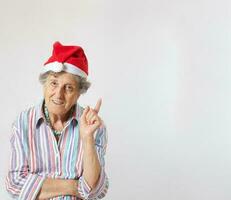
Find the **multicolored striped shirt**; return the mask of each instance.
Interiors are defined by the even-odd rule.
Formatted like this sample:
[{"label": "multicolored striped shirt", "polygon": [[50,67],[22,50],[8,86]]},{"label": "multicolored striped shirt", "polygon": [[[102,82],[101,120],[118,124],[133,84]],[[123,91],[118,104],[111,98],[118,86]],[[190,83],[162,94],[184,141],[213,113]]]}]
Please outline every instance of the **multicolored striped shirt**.
[{"label": "multicolored striped shirt", "polygon": [[58,142],[55,137],[52,130],[46,121],[43,111],[43,101],[40,104],[26,110],[21,113],[13,124],[13,130],[10,142],[12,151],[11,156],[10,168],[6,180],[6,188],[13,198],[23,200],[32,200],[36,199],[45,178],[73,179],[78,180],[78,188],[76,188],[81,197],[81,198],[74,196],[61,196],[52,198],[52,200],[72,200],[87,199],[91,200],[96,199],[100,199],[104,197],[108,189],[108,179],[105,171],[105,167],[104,157],[106,149],[107,141],[106,129],[104,125],[98,128],[95,134],[95,146],[101,166],[101,170],[99,180],[97,186],[93,189],[90,188],[82,175],[83,173],[83,149],[81,140],[79,134],[79,129],[78,122],[83,111],[82,107],[77,104],[76,103],[74,111],[63,130]]}]

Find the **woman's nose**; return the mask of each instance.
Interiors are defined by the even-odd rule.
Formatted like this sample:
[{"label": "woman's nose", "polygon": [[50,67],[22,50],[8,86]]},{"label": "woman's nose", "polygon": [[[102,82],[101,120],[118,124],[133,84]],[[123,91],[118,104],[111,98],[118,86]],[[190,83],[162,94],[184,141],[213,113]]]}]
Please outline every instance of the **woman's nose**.
[{"label": "woman's nose", "polygon": [[60,87],[57,87],[56,93],[56,97],[59,98],[63,98],[64,94],[64,88]]}]

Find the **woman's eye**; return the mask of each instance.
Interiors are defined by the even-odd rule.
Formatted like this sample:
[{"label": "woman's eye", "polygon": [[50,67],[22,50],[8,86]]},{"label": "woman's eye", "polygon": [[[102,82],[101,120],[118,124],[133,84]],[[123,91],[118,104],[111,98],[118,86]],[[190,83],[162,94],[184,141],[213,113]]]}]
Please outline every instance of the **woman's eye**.
[{"label": "woman's eye", "polygon": [[73,91],[73,87],[68,85],[66,86],[66,90],[72,92]]},{"label": "woman's eye", "polygon": [[58,83],[54,81],[53,81],[50,83],[52,87],[58,86],[57,85]]}]

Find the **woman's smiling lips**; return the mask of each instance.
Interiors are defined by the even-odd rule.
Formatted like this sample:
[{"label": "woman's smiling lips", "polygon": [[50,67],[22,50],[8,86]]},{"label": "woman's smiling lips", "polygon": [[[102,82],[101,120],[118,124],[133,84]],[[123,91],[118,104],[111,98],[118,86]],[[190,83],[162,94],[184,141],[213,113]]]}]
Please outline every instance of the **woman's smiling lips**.
[{"label": "woman's smiling lips", "polygon": [[52,100],[53,103],[57,105],[63,105],[65,103],[63,101],[57,100]]}]

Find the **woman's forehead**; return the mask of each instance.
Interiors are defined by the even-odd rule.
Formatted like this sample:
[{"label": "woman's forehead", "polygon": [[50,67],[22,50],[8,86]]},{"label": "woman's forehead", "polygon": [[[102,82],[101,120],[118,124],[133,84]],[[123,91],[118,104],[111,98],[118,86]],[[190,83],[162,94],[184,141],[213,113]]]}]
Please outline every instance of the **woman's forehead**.
[{"label": "woman's forehead", "polygon": [[76,79],[74,75],[66,72],[56,72],[58,73],[53,72],[55,73],[50,73],[48,77],[49,79],[54,78],[59,80],[63,80],[71,82],[76,82]]}]

